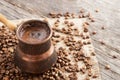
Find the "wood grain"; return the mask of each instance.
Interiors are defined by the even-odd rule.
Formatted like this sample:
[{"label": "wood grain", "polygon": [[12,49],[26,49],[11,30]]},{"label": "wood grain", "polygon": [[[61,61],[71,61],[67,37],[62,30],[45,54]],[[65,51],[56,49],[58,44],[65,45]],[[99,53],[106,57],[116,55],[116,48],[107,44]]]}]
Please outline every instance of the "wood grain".
[{"label": "wood grain", "polygon": [[[120,0],[81,0],[42,0],[1,0],[0,3],[0,13],[4,14],[6,16],[10,19],[17,19],[28,18],[37,17],[41,17],[41,15],[47,16],[48,12],[61,12],[63,13],[67,11],[71,12],[75,12],[77,14],[81,8],[83,8],[90,12],[95,18],[96,22],[92,23],[89,29],[92,33],[92,31],[97,31],[97,34],[93,36],[92,37],[93,42],[97,56],[100,65],[101,77],[102,75],[102,80],[119,80],[120,78],[120,21],[120,4],[119,6]],[[104,69],[106,64],[108,64],[112,67],[111,68],[110,70],[106,70]],[[99,41],[99,40],[103,40],[105,43],[105,45],[101,45]],[[112,57],[113,55],[117,55],[117,59],[113,59]],[[105,26],[105,30],[101,30],[102,25],[103,26]],[[97,14],[94,10],[99,9],[99,11]]]}]

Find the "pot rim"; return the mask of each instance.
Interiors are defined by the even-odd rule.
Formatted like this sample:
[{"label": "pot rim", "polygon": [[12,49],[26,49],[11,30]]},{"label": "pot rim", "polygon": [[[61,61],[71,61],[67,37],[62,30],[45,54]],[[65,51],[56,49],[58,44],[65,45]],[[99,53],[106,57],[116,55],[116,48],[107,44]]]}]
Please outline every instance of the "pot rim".
[{"label": "pot rim", "polygon": [[[28,20],[21,23],[17,28],[16,33],[18,40],[19,40],[24,43],[33,45],[45,43],[46,42],[51,38],[52,34],[52,29],[49,24],[48,22],[37,19],[30,19],[32,20]],[[34,22],[35,21],[41,22],[47,24],[48,28],[50,32],[50,34],[46,37],[48,38],[46,38],[42,41],[38,41],[33,43],[23,40],[20,36],[20,32],[22,28],[22,27],[25,23]]]}]

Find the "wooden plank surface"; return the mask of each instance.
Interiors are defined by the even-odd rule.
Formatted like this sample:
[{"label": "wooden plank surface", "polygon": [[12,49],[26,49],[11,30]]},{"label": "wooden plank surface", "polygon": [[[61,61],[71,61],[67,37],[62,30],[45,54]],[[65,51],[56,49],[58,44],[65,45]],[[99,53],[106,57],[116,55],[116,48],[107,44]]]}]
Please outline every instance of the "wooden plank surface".
[{"label": "wooden plank surface", "polygon": [[[76,13],[77,14],[81,8],[83,8],[90,12],[95,18],[96,22],[92,23],[89,29],[90,29],[91,33],[92,31],[96,31],[97,33],[96,35],[92,36],[92,38],[95,49],[100,66],[100,70],[102,78],[102,80],[119,80],[120,78],[120,21],[120,4],[119,6],[120,1],[118,0],[79,0],[40,0],[1,0],[0,3],[0,13],[2,13],[10,19],[20,19],[25,18],[40,17],[41,15],[48,16],[47,14],[50,12],[63,12],[63,13],[67,11]],[[105,65],[106,65],[109,64],[111,68],[110,70],[105,70]],[[105,43],[105,45],[101,45],[99,40],[103,40]],[[117,56],[117,59],[113,59],[112,56],[115,55]],[[105,26],[105,30],[101,30],[102,25],[103,26]],[[94,10],[99,9],[99,11],[97,14]]]}]

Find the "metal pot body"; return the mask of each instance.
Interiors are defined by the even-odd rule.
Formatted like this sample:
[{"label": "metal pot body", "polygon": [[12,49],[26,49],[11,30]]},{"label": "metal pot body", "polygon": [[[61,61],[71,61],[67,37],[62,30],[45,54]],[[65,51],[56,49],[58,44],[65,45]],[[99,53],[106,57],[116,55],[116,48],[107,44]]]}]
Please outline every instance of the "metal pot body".
[{"label": "metal pot body", "polygon": [[[54,47],[51,43],[52,30],[51,29],[49,25],[48,24],[48,23],[40,21],[41,20],[28,20],[30,21],[23,22],[17,29],[16,34],[18,38],[19,42],[17,48],[16,47],[16,52],[14,56],[15,63],[23,72],[36,73],[42,73],[49,69],[56,61],[57,59],[57,55],[54,49]],[[34,42],[30,42],[23,39],[22,38],[23,35],[24,36],[23,31],[24,33],[24,31],[27,27],[31,28],[30,27],[34,27],[32,26],[42,27],[41,29],[45,29],[46,33],[47,31],[48,33],[46,38],[42,40],[38,40]],[[29,24],[29,26],[25,26],[27,25]],[[32,28],[31,29],[32,32]],[[23,34],[22,36],[21,35],[22,34]]]}]

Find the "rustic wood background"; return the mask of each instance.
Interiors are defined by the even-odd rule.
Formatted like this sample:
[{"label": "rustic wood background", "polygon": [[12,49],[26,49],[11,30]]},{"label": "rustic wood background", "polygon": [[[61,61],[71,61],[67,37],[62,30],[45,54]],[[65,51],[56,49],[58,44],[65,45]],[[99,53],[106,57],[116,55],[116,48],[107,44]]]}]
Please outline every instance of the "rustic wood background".
[{"label": "rustic wood background", "polygon": [[[28,18],[37,17],[37,18],[42,16],[40,15],[48,16],[48,13],[51,12],[62,12],[62,13],[67,11],[71,12],[78,13],[81,8],[83,8],[90,12],[95,18],[96,22],[92,23],[90,27],[90,32],[95,31],[97,31],[97,34],[93,36],[92,37],[93,42],[98,60],[100,65],[100,71],[102,79],[103,80],[119,80],[120,78],[120,21],[120,0],[0,0],[0,13],[4,14],[9,19],[15,20],[18,19]],[[105,67],[106,64],[110,65],[111,69],[110,70],[106,70]],[[105,45],[101,45],[99,41],[99,40],[103,40],[105,43]],[[112,56],[115,55],[117,56],[117,59],[113,59]],[[101,30],[102,25],[103,26],[105,26],[105,30]],[[97,14],[95,11],[97,8],[99,11]]]}]

